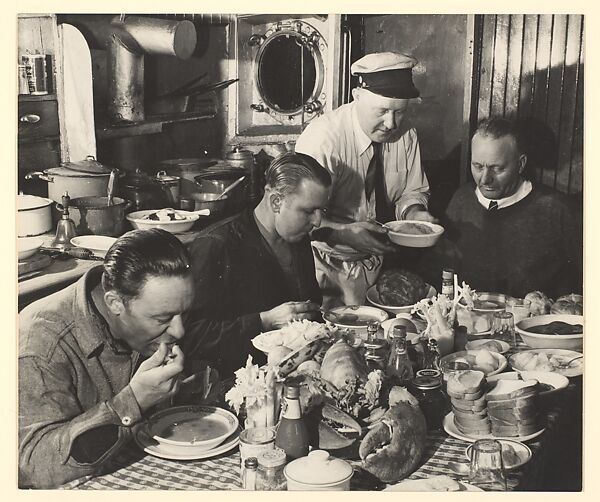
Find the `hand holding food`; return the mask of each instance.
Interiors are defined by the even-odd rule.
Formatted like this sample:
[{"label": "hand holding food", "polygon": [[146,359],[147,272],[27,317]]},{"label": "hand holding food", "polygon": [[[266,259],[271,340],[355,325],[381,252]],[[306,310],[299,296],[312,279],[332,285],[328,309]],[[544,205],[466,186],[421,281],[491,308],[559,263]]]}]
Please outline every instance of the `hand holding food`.
[{"label": "hand holding food", "polygon": [[336,231],[338,237],[339,243],[347,245],[358,251],[370,254],[381,255],[394,251],[395,247],[387,240],[387,230],[379,225],[371,222],[355,222],[347,224],[341,229]]},{"label": "hand holding food", "polygon": [[166,344],[162,341],[157,351],[150,357],[141,363],[141,365],[132,378],[129,384],[141,410],[143,411],[160,402],[176,394],[178,390],[179,382],[178,376],[182,372],[184,358],[183,353],[177,345],[173,346],[172,351],[173,357],[169,359],[169,352]]}]

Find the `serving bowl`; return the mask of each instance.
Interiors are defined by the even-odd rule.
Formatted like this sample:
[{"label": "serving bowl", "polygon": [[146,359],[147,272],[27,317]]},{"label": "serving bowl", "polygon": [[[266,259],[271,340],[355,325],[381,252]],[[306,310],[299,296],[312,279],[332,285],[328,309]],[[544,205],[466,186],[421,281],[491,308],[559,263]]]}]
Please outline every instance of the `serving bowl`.
[{"label": "serving bowl", "polygon": [[[386,223],[384,227],[389,230],[387,234],[391,242],[398,245],[408,247],[430,247],[436,244],[443,233],[445,229],[440,225],[429,222],[414,220],[397,220]],[[415,226],[427,227],[431,233],[410,233],[409,228],[415,228]]]},{"label": "serving bowl", "polygon": [[582,315],[562,314],[549,314],[526,318],[518,322],[515,327],[517,332],[528,346],[534,348],[551,348],[581,351],[583,347],[583,333],[579,334],[565,335],[547,334],[535,333],[528,331],[528,328],[550,323],[556,321],[560,321],[569,324],[584,324],[584,318]]},{"label": "serving bowl", "polygon": [[497,340],[486,338],[481,339],[473,340],[466,343],[465,348],[468,350],[486,348],[485,345],[491,342],[496,342],[499,346],[499,350],[494,350],[489,348],[487,349],[491,351],[498,352],[504,354],[510,350],[510,345],[506,342],[502,340]]},{"label": "serving bowl", "polygon": [[18,260],[20,261],[28,258],[34,255],[39,249],[43,245],[44,241],[41,237],[19,237],[17,242]]},{"label": "serving bowl", "polygon": [[484,368],[478,364],[474,364],[468,360],[478,356],[478,353],[483,352],[483,349],[471,350],[461,351],[446,355],[440,359],[440,366],[445,375],[448,371],[449,368],[452,372],[451,363],[460,362],[467,359],[467,364],[469,364],[469,369],[480,370],[484,372],[486,377],[487,377],[501,373],[507,367],[507,359],[503,355],[496,352],[486,351],[496,360],[495,369],[491,370]]},{"label": "serving bowl", "polygon": [[134,229],[146,229],[159,228],[175,234],[184,232],[190,230],[193,226],[195,222],[199,219],[199,215],[188,211],[180,210],[176,210],[178,214],[185,216],[184,220],[163,221],[146,219],[151,213],[157,213],[161,209],[150,209],[148,210],[143,210],[130,213],[126,217]]},{"label": "serving bowl", "polygon": [[[376,285],[372,285],[367,291],[366,297],[368,302],[372,305],[392,314],[410,314],[414,306],[415,305],[399,306],[393,306],[385,305],[380,298],[377,289]],[[425,298],[431,298],[437,294],[436,290],[432,285],[427,284],[428,290]]]},{"label": "serving bowl", "polygon": [[71,239],[71,244],[76,247],[89,249],[95,256],[103,258],[105,257],[107,252],[117,239],[118,238],[98,235],[86,235],[84,236],[78,236]]},{"label": "serving bowl", "polygon": [[366,339],[367,335],[367,328],[369,323],[375,321],[381,323],[389,318],[389,315],[383,310],[375,307],[367,306],[351,305],[353,306],[344,306],[336,307],[324,313],[323,317],[325,321],[341,329],[346,329],[360,338]]},{"label": "serving bowl", "polygon": [[238,427],[238,419],[233,413],[221,408],[210,406],[178,406],[159,411],[148,419],[147,432],[150,437],[157,442],[162,452],[174,455],[189,455],[210,450],[217,447],[236,431]]}]

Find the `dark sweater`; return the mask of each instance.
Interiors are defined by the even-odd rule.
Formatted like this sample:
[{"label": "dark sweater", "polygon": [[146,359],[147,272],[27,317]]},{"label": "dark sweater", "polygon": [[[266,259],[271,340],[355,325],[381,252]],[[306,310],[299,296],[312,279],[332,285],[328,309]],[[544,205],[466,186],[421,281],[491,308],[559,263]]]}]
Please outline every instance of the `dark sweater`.
[{"label": "dark sweater", "polygon": [[468,184],[457,190],[448,206],[443,224],[446,229],[445,239],[427,259],[429,263],[427,279],[439,282],[442,267],[447,266],[453,267],[459,275],[459,279],[479,291],[499,292],[522,298],[530,291],[540,290],[552,298],[573,292],[582,292],[582,216],[571,207],[565,196],[540,185],[534,185],[532,192],[518,203],[496,211],[488,211],[477,200],[474,185]]},{"label": "dark sweater", "polygon": [[203,231],[190,246],[193,262],[196,296],[193,310],[187,319],[185,341],[190,350],[197,350],[204,355],[221,360],[220,369],[227,374],[243,366],[249,353],[253,355],[255,363],[265,362],[264,354],[253,348],[250,340],[261,332],[260,312],[269,310],[288,301],[300,301],[311,300],[321,304],[321,296],[315,276],[313,256],[308,238],[298,243],[290,245],[292,274],[286,275],[257,227],[252,211],[249,210],[225,220]]}]

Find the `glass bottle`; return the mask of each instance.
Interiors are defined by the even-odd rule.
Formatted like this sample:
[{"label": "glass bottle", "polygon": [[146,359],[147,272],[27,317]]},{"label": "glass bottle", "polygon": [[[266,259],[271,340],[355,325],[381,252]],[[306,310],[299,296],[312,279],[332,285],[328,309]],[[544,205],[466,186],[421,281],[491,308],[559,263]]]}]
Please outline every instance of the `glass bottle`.
[{"label": "glass bottle", "polygon": [[443,420],[450,410],[448,399],[442,389],[442,374],[440,370],[426,369],[418,372],[411,384],[410,392],[416,397],[426,420],[428,430],[438,430],[442,428]]},{"label": "glass bottle", "polygon": [[440,370],[440,360],[441,356],[437,342],[434,338],[430,338],[428,341],[424,359],[423,369],[431,369]]},{"label": "glass bottle", "polygon": [[281,491],[286,489],[286,479],[284,474],[284,470],[286,463],[286,452],[279,448],[263,452],[258,456],[258,467],[256,481],[256,490],[267,491]]},{"label": "glass bottle", "polygon": [[256,490],[256,479],[257,475],[258,461],[256,457],[252,457],[245,459],[244,464],[243,481],[242,485],[244,490]]},{"label": "glass bottle", "polygon": [[299,387],[295,385],[286,385],[284,392],[284,401],[282,404],[282,417],[276,433],[275,446],[284,450],[289,461],[290,460],[306,456],[309,450],[309,436],[306,426],[302,417],[299,399]]},{"label": "glass bottle", "polygon": [[453,299],[455,294],[454,287],[454,270],[449,268],[444,268],[442,272],[441,294],[445,296],[449,299]]},{"label": "glass bottle", "polygon": [[369,323],[367,327],[367,341],[371,342],[378,338],[379,324],[378,322],[374,321]]},{"label": "glass bottle", "polygon": [[413,367],[408,355],[406,336],[406,328],[403,326],[395,326],[392,333],[392,346],[388,363],[386,370],[388,376],[394,385],[398,385],[406,387],[413,378]]}]

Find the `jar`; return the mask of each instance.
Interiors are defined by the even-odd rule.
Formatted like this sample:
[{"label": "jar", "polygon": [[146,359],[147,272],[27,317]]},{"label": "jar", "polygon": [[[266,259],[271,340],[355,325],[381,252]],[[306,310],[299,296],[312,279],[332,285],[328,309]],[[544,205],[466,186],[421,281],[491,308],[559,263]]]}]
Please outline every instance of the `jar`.
[{"label": "jar", "polygon": [[426,420],[428,430],[441,430],[443,419],[449,411],[448,399],[442,389],[442,375],[440,371],[428,369],[419,371],[411,383],[410,391],[417,399]]},{"label": "jar", "polygon": [[239,445],[241,461],[241,477],[243,480],[244,470],[245,470],[244,465],[245,460],[252,457],[257,457],[264,452],[275,448],[275,432],[272,428],[260,427],[255,428],[247,428],[241,432],[239,437],[240,441]]},{"label": "jar", "polygon": [[260,453],[258,457],[258,467],[256,481],[256,490],[267,491],[278,491],[286,489],[286,479],[284,475],[284,471],[286,460],[286,454],[284,450],[280,448],[274,448],[274,449]]}]

